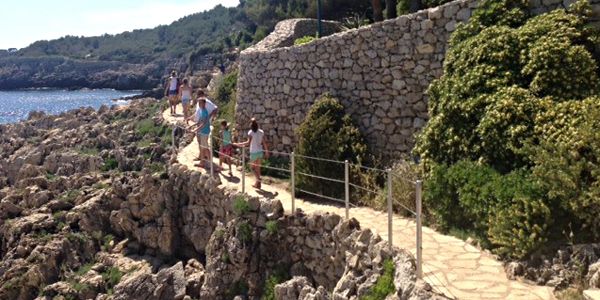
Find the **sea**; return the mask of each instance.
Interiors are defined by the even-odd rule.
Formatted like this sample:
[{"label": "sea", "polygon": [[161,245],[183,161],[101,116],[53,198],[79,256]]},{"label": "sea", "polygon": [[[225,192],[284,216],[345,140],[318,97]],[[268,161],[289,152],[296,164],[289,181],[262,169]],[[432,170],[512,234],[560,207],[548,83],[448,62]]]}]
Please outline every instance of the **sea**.
[{"label": "sea", "polygon": [[109,106],[126,104],[127,100],[115,100],[125,97],[135,96],[141,94],[141,91],[120,91],[109,89],[93,89],[71,90],[47,89],[37,89],[35,90],[0,91],[0,124],[16,122],[26,119],[30,111],[43,111],[49,114],[58,114],[62,112],[81,107],[91,107],[96,109],[105,104]]}]

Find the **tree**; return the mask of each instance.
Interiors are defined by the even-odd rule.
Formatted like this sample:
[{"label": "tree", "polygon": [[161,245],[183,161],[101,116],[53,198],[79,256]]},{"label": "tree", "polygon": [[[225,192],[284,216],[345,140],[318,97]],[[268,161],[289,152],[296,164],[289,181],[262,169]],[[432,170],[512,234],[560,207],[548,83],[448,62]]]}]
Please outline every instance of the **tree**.
[{"label": "tree", "polygon": [[397,4],[397,0],[386,0],[386,18],[388,19],[392,19],[397,17],[397,9],[396,11]]},{"label": "tree", "polygon": [[381,0],[371,0],[373,12],[373,19],[376,23],[377,22],[383,21],[383,17],[382,10]]}]

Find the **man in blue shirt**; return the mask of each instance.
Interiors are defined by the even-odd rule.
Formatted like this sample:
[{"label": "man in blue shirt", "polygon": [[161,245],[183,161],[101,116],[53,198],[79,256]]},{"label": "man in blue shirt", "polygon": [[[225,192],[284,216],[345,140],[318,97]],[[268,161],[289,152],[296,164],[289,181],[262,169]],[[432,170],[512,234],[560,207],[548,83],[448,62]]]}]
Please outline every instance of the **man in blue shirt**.
[{"label": "man in blue shirt", "polygon": [[204,98],[200,98],[198,101],[199,108],[196,113],[195,120],[196,123],[188,128],[190,130],[196,130],[196,134],[199,146],[200,160],[199,166],[204,165],[201,163],[205,162],[204,166],[209,166],[209,161],[210,157],[209,142],[209,136],[211,131],[210,124],[210,116],[206,107],[206,101]]}]

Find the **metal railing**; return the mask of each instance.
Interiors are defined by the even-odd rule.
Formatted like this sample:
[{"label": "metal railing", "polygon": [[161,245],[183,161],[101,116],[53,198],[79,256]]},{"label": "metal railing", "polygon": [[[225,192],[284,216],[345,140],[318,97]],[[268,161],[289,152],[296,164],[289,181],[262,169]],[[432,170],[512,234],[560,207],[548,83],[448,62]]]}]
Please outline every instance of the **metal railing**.
[{"label": "metal railing", "polygon": [[[351,164],[348,160],[340,161],[324,158],[299,155],[293,152],[289,153],[274,151],[269,151],[272,155],[287,156],[290,160],[290,165],[289,169],[260,165],[263,168],[290,173],[290,179],[291,201],[292,212],[296,211],[296,193],[297,191],[313,196],[344,204],[346,220],[350,218],[350,205],[355,206],[350,203],[350,187],[362,190],[366,192],[385,197],[387,199],[388,231],[388,242],[390,249],[393,247],[393,211],[394,203],[398,205],[416,218],[416,269],[417,277],[423,279],[422,234],[422,180],[410,181],[414,185],[415,191],[415,202],[416,212],[402,204],[393,200],[393,176],[396,176],[391,169],[384,170],[355,164]],[[325,162],[336,163],[344,166],[344,180],[300,172],[296,170],[296,158],[300,158]],[[297,175],[308,177],[344,185],[344,199],[340,199],[333,197],[302,189],[296,186]],[[386,178],[386,194],[350,182],[350,165],[371,171],[381,172]],[[244,194],[246,190],[245,184],[246,174],[245,166],[246,164],[246,147],[238,147],[242,150],[238,159],[233,152],[231,157],[221,152],[218,154],[230,158],[232,162],[241,163],[241,190]],[[213,158],[213,139],[222,141],[223,140],[210,134],[208,146],[204,148],[209,150],[210,168],[209,167],[210,176],[214,177]],[[173,147],[177,148],[175,140],[175,134],[173,134]],[[175,126],[186,130],[186,128],[176,124]]]}]

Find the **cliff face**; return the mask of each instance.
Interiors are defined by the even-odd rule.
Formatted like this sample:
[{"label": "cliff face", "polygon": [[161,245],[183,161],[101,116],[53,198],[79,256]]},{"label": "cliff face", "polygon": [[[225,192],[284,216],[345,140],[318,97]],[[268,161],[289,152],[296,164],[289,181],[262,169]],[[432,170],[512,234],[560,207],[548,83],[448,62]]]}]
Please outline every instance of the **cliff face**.
[{"label": "cliff face", "polygon": [[[274,287],[275,299],[357,299],[367,294],[384,271],[384,261],[393,264],[394,299],[425,299],[438,298],[425,283],[416,280],[413,257],[401,249],[389,249],[387,242],[367,229],[362,229],[356,220],[342,221],[339,216],[327,214],[306,215],[299,211],[292,215],[284,215],[280,201],[262,201],[219,188],[216,181],[171,161],[175,157],[169,148],[171,133],[162,123],[158,101],[142,100],[123,108],[79,109],[56,116],[32,113],[27,121],[0,127],[0,299],[233,299],[236,295],[256,300],[264,293],[268,279],[274,274],[284,274]],[[184,136],[181,143],[189,142],[192,137]]]},{"label": "cliff face", "polygon": [[0,89],[14,89],[48,87],[72,89],[83,88],[111,88],[123,90],[144,89],[150,89],[162,83],[162,79],[168,71],[166,67],[178,64],[166,61],[159,61],[147,64],[134,64],[106,61],[96,61],[78,60],[61,57],[5,57],[0,59]]}]

